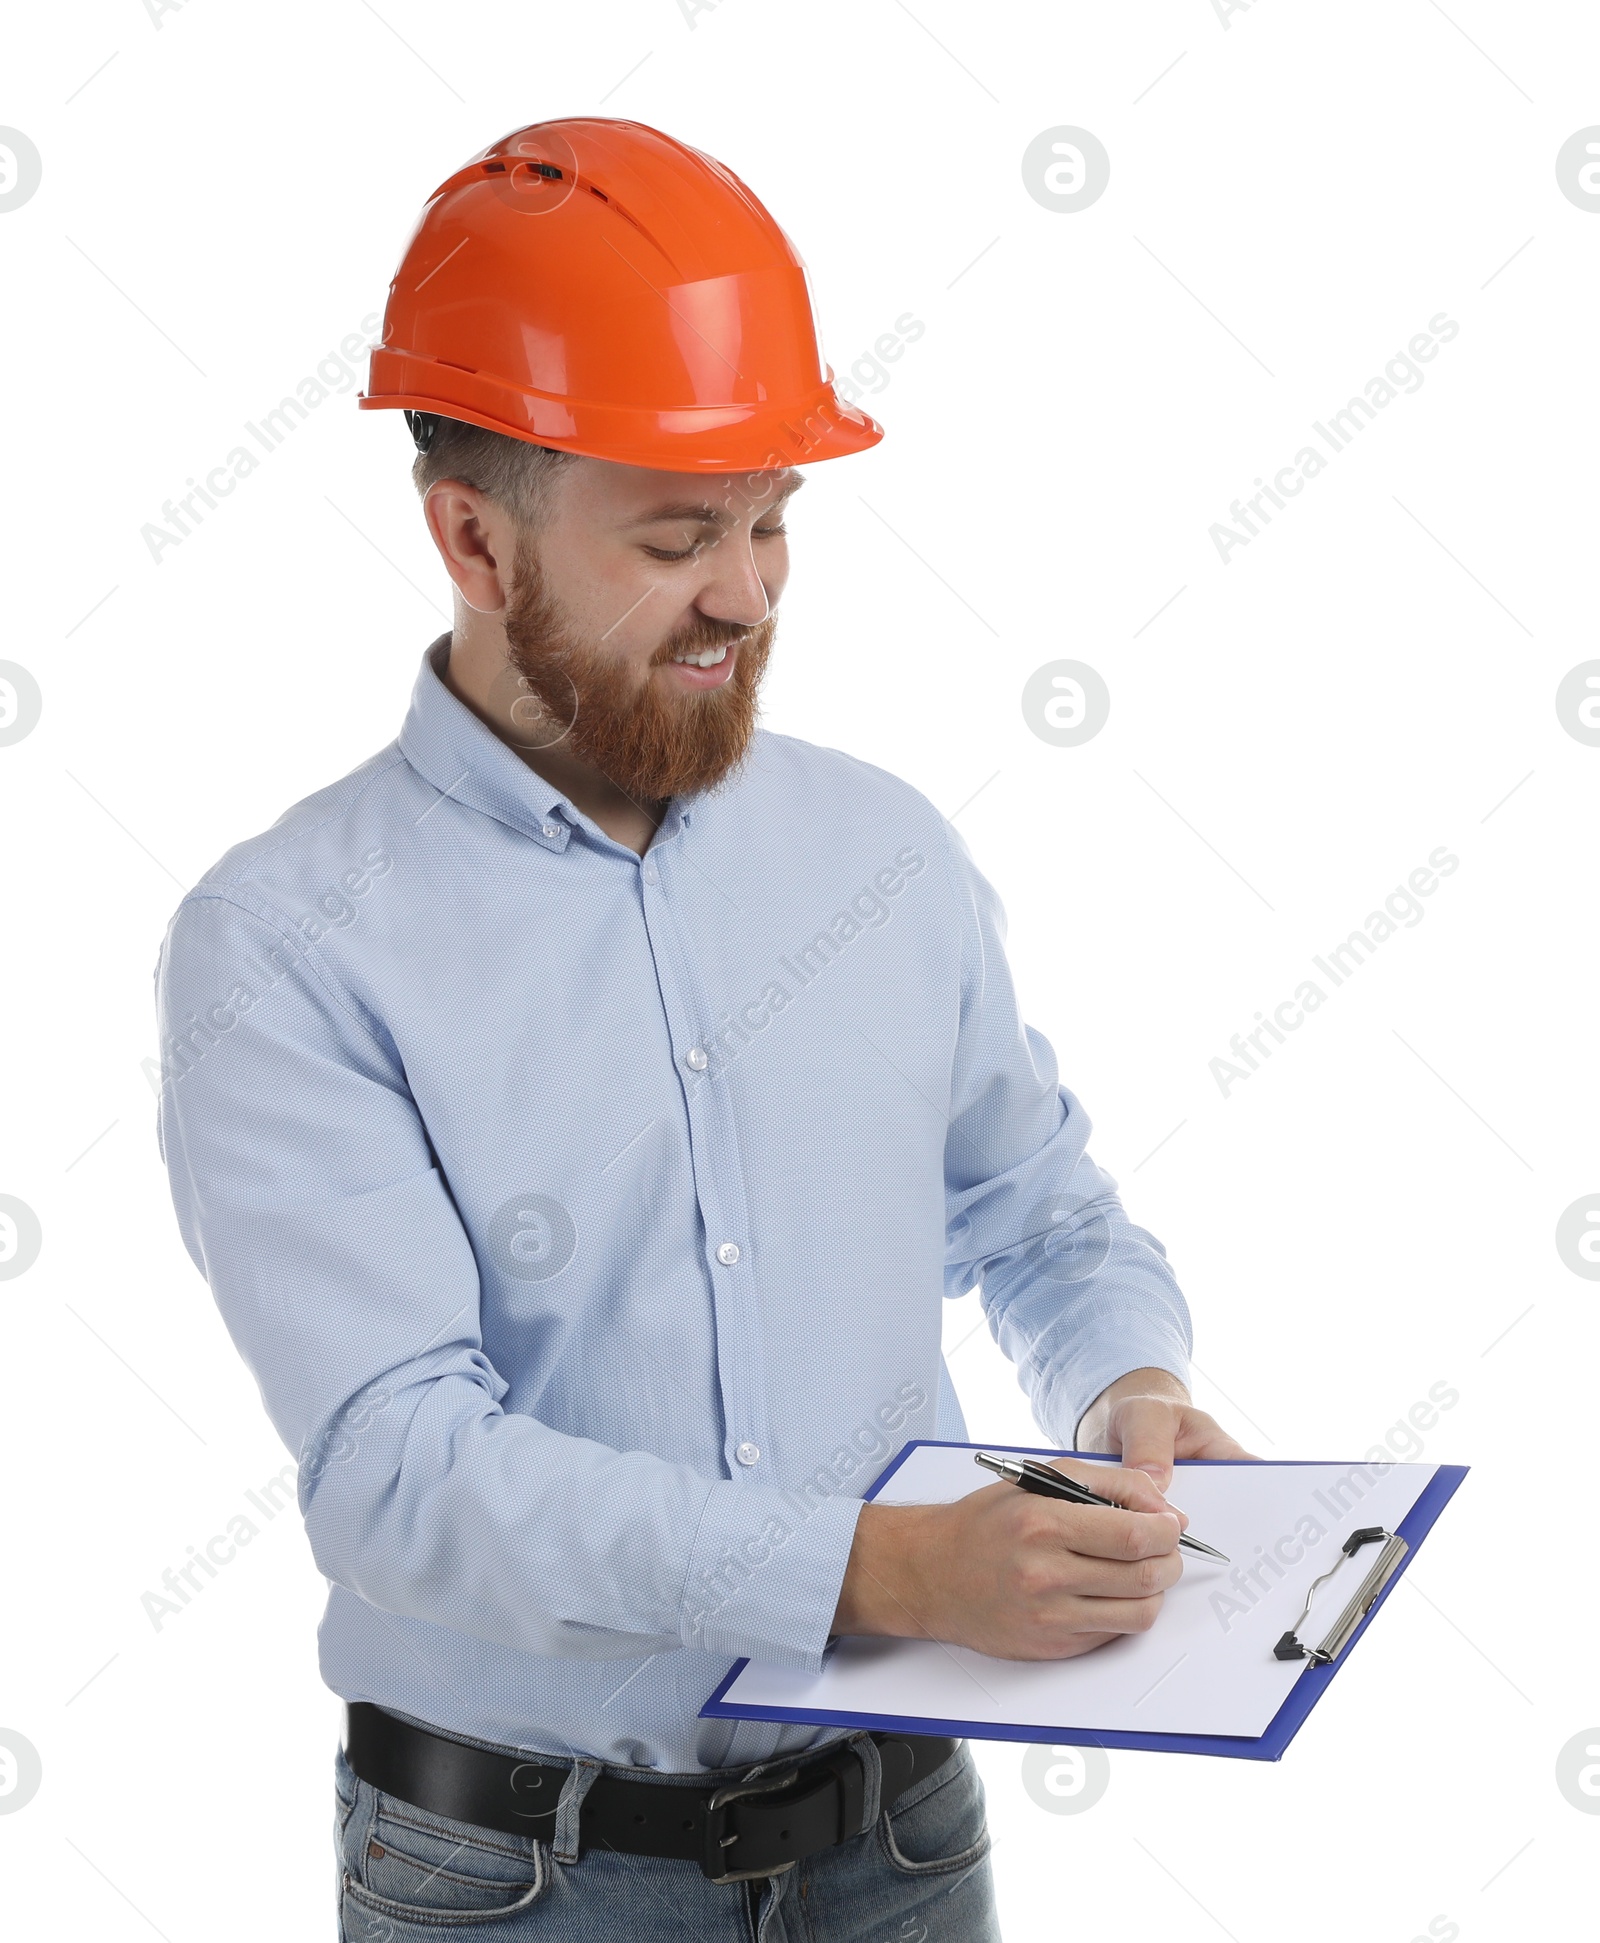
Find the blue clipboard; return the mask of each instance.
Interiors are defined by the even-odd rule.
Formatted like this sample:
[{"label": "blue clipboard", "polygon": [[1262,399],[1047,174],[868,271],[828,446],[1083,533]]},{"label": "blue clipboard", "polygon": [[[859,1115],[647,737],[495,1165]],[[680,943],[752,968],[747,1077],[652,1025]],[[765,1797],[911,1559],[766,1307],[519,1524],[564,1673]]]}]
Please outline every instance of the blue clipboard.
[{"label": "blue clipboard", "polygon": [[[977,1723],[920,1716],[868,1715],[823,1709],[801,1710],[774,1705],[757,1708],[729,1705],[723,1697],[749,1661],[738,1659],[699,1711],[702,1718],[765,1720],[973,1738],[1134,1749],[1258,1760],[1279,1760],[1397,1583],[1470,1467],[1442,1464],[1394,1531],[1408,1542],[1406,1553],[1335,1660],[1325,1665],[1307,1665],[1263,1734],[1257,1737],[1093,1731],[1023,1724]],[[909,1442],[862,1496],[870,1502],[915,1450],[924,1445],[976,1450],[991,1447],[949,1440],[922,1439]],[[1105,1455],[1001,1444],[992,1447],[1047,1458],[1069,1455],[1087,1461],[1116,1462]],[[1185,1464],[1243,1465],[1255,1459],[1184,1460]],[[1273,1460],[1277,1462],[1315,1464],[1322,1460]]]}]

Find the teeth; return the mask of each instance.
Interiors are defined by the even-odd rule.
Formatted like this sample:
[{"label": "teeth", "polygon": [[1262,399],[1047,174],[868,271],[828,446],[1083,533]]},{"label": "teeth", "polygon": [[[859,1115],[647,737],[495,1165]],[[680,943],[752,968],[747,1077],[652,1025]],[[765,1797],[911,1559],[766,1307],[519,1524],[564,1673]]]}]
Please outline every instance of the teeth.
[{"label": "teeth", "polygon": [[672,660],[681,664],[692,665],[704,668],[720,664],[726,657],[727,650],[726,643],[697,653],[673,655]]}]

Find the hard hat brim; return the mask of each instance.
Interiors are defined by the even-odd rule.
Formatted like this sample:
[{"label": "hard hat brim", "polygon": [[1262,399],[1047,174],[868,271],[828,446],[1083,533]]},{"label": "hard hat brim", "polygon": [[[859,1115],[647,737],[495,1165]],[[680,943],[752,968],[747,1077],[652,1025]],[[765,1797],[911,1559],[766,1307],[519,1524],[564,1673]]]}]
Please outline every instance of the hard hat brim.
[{"label": "hard hat brim", "polygon": [[370,381],[375,391],[358,396],[359,409],[408,409],[456,419],[521,440],[626,465],[681,472],[759,471],[807,464],[868,450],[883,438],[883,428],[873,417],[836,396],[831,366],[825,383],[809,398],[784,404],[718,405],[642,414],[636,406],[619,408],[536,392],[400,351],[379,347],[372,353]]}]

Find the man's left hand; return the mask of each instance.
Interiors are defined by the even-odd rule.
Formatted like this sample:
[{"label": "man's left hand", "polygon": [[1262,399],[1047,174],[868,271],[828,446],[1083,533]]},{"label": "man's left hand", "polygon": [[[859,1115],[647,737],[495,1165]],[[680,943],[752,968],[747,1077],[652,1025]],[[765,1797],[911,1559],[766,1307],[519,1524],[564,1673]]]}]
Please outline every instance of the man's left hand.
[{"label": "man's left hand", "polygon": [[1184,1385],[1168,1371],[1150,1367],[1130,1372],[1107,1387],[1085,1413],[1079,1425],[1074,1448],[1119,1455],[1123,1468],[1144,1470],[1164,1494],[1170,1483],[1175,1458],[1255,1458],[1208,1415],[1194,1406]]}]

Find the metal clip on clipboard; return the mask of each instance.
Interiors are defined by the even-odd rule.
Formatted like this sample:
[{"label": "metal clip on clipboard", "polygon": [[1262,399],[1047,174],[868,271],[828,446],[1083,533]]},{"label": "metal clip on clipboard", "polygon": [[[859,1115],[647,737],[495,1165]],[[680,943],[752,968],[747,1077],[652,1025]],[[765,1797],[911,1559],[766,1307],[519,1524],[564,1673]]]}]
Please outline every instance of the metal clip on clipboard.
[{"label": "metal clip on clipboard", "polygon": [[[1378,1526],[1354,1531],[1342,1545],[1340,1559],[1326,1572],[1313,1581],[1296,1624],[1282,1635],[1272,1651],[1278,1660],[1305,1659],[1315,1666],[1331,1663],[1344,1648],[1409,1550],[1407,1540]],[[1319,1647],[1307,1648],[1296,1635],[1308,1616],[1316,1589],[1337,1572],[1346,1558],[1354,1557],[1366,1544],[1383,1541],[1377,1557]]]}]

